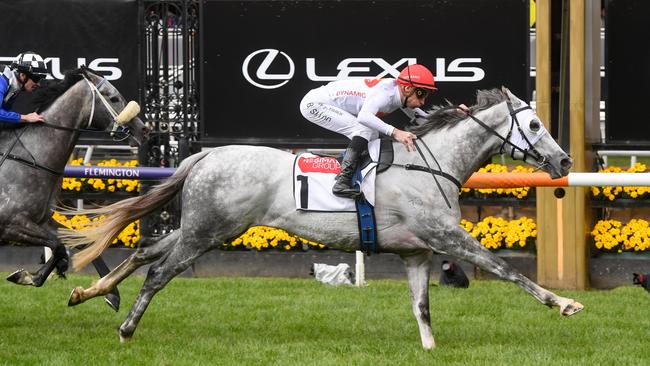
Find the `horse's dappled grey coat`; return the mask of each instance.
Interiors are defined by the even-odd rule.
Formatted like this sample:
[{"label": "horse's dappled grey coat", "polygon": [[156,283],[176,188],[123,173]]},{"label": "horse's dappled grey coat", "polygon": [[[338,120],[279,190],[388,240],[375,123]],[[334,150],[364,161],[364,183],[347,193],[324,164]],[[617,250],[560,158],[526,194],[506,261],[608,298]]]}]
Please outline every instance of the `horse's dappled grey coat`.
[{"label": "horse's dappled grey coat", "polygon": [[[70,242],[93,243],[75,259],[75,266],[83,266],[102,251],[119,231],[129,223],[163,204],[180,192],[182,196],[182,216],[180,228],[150,246],[140,248],[110,274],[88,289],[78,288],[73,291],[69,304],[74,305],[106,292],[139,267],[157,260],[150,269],[142,289],[130,313],[119,329],[121,340],[129,339],[154,294],[206,252],[239,235],[251,226],[263,225],[281,228],[310,240],[326,244],[331,248],[349,251],[359,249],[356,213],[303,212],[295,209],[292,193],[292,168],[295,156],[284,151],[263,147],[241,146],[225,146],[193,155],[184,161],[172,177],[143,196],[129,199],[95,211],[109,216],[104,224],[86,232],[84,236],[74,235]],[[376,216],[379,248],[382,252],[399,254],[404,260],[412,299],[412,308],[417,321],[423,346],[431,349],[435,344],[430,325],[428,287],[433,251],[457,257],[518,285],[542,303],[551,306],[559,306],[562,314],[570,315],[583,308],[580,304],[547,291],[513,269],[504,261],[484,248],[459,225],[460,211],[457,199],[451,199],[451,209],[446,206],[430,174],[393,167],[377,177]],[[444,171],[463,183],[487,159],[498,151],[503,142],[490,132],[454,110],[433,114],[432,120],[415,129],[418,137],[430,147]],[[515,109],[526,105],[505,89],[478,92],[478,105],[471,108],[472,113],[503,136],[507,135],[512,121],[508,103]],[[523,133],[535,141],[535,149],[546,158],[540,167],[555,177],[567,175],[572,161],[545,130],[534,126],[535,113],[522,113],[519,117]],[[399,144],[395,144],[395,163],[424,165],[418,153],[409,153]],[[439,177],[444,194],[449,198],[458,197],[458,186]]]}]

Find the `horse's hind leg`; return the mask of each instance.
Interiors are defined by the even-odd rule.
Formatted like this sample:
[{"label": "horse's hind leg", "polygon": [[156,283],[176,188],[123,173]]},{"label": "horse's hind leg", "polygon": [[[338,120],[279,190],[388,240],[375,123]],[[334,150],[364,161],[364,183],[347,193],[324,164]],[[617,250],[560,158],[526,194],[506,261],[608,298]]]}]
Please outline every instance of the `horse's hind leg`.
[{"label": "horse's hind leg", "polygon": [[506,262],[484,247],[468,233],[463,229],[459,227],[454,227],[453,229],[439,233],[434,242],[427,240],[430,246],[436,251],[451,255],[474,264],[484,270],[492,273],[503,279],[513,282],[530,294],[543,304],[550,306],[559,306],[562,315],[572,315],[583,309],[583,305],[573,300],[559,296],[543,288],[520,273],[513,268]]},{"label": "horse's hind leg", "polygon": [[207,238],[199,240],[197,239],[187,240],[183,238],[179,244],[173,246],[172,251],[151,266],[139,295],[138,296],[127,317],[118,330],[120,339],[123,342],[129,340],[132,336],[141,318],[154,295],[176,276],[188,268],[197,258],[210,249],[210,246],[205,244],[213,241]]},{"label": "horse's hind leg", "polygon": [[177,230],[154,243],[150,246],[138,248],[130,257],[125,260],[109,273],[100,279],[87,289],[80,287],[73,289],[69,299],[68,306],[74,306],[94,297],[108,294],[115,289],[120,282],[127,277],[137,269],[161,257],[169,248],[169,246],[175,243],[180,235],[180,231]]},{"label": "horse's hind leg", "polygon": [[412,308],[414,314],[417,321],[422,344],[425,349],[431,349],[435,347],[435,341],[432,332],[430,321],[429,292],[429,279],[431,271],[431,266],[432,252],[428,251],[424,253],[402,257],[405,263],[408,281],[411,294]]}]

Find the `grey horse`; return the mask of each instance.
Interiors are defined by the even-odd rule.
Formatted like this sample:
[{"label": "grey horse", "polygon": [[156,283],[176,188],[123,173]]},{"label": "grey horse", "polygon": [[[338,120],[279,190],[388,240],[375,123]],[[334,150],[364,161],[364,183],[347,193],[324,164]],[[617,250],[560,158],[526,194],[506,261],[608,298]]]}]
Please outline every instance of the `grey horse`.
[{"label": "grey horse", "polygon": [[[59,191],[63,171],[82,130],[104,131],[113,127],[114,116],[109,113],[109,106],[113,114],[125,110],[126,101],[114,86],[88,68],[83,67],[66,73],[65,79],[39,91],[34,102],[46,123],[32,124],[22,124],[16,128],[7,128],[0,130],[0,242],[5,245],[44,246],[52,249],[53,255],[35,274],[22,269],[10,275],[7,279],[18,284],[41,286],[55,267],[60,274],[64,273],[69,265],[67,251],[57,236],[58,223],[53,220],[51,207]],[[123,128],[127,128],[134,143],[139,143],[145,138],[146,128],[139,118],[125,115],[134,113],[130,110],[119,116],[125,119]],[[108,273],[108,269],[103,262],[97,261],[96,266],[101,273]]]},{"label": "grey horse", "polygon": [[[584,308],[572,299],[561,297],[541,287],[515,270],[503,260],[486,249],[459,225],[461,216],[458,202],[459,186],[452,181],[464,182],[491,156],[503,149],[556,177],[567,175],[573,162],[547,132],[533,111],[505,88],[477,92],[477,103],[464,115],[454,109],[440,109],[414,130],[421,144],[425,143],[439,162],[441,170],[453,178],[437,177],[440,187],[435,185],[430,172],[402,169],[406,164],[423,165],[421,154],[407,152],[401,144],[394,143],[395,166],[377,176],[375,208],[380,252],[396,253],[404,260],[412,299],[412,309],[418,325],[423,347],[429,349],[435,346],[430,321],[428,287],[433,253],[443,253],[473,263],[482,269],[518,285],[540,302],[550,307],[558,306],[562,315],[569,316]],[[239,235],[252,226],[261,225],[281,228],[310,240],[327,244],[330,248],[352,251],[360,249],[355,213],[329,213],[296,211],[292,187],[292,171],[295,155],[266,147],[226,146],[193,155],[184,161],[174,175],[142,196],[128,199],[94,211],[108,216],[106,221],[81,235],[70,232],[64,241],[70,245],[93,243],[74,257],[74,266],[79,269],[101,253],[119,231],[128,224],[160,206],[182,191],[182,215],[180,228],[147,247],[142,247],[105,277],[86,289],[79,287],[73,290],[68,305],[74,305],[107,292],[140,266],[158,260],[150,268],[140,293],[127,317],[118,330],[121,341],[130,339],[153,296],[204,253]],[[442,193],[449,198],[451,209],[443,202]]]}]

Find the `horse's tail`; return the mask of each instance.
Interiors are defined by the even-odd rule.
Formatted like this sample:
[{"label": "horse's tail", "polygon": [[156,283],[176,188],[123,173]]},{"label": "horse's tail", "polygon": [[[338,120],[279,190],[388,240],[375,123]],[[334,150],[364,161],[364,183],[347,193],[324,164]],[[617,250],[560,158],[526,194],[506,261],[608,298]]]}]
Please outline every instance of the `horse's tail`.
[{"label": "horse's tail", "polygon": [[90,223],[79,231],[75,231],[68,229],[60,229],[60,237],[66,246],[87,246],[73,256],[73,266],[75,270],[81,269],[100,255],[112,242],[114,237],[118,235],[122,230],[132,222],[144,216],[165,204],[175,196],[177,192],[181,190],[188,175],[195,164],[207,155],[210,151],[205,151],[193,155],[185,159],[173,175],[160,184],[155,186],[144,195],[123,200],[107,206],[95,209],[77,211],[73,213],[80,214],[105,215],[102,220]]}]

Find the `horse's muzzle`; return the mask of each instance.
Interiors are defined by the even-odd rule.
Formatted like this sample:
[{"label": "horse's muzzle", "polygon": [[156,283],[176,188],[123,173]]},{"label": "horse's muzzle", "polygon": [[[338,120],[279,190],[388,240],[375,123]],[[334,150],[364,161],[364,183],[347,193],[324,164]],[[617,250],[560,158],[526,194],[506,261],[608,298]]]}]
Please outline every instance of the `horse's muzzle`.
[{"label": "horse's muzzle", "polygon": [[561,159],[560,163],[561,171],[562,176],[566,176],[573,165],[573,160],[568,156],[564,157],[566,158]]}]

